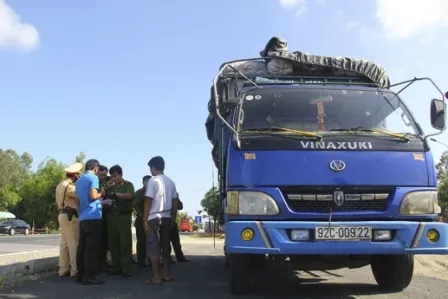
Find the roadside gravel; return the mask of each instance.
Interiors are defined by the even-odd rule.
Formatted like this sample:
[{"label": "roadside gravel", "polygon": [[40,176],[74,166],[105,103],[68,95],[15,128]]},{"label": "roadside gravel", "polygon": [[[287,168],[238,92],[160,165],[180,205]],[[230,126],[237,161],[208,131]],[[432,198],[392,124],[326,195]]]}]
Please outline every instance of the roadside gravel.
[{"label": "roadside gravel", "polygon": [[419,275],[436,278],[448,281],[448,255],[419,255],[415,257],[414,274]]}]

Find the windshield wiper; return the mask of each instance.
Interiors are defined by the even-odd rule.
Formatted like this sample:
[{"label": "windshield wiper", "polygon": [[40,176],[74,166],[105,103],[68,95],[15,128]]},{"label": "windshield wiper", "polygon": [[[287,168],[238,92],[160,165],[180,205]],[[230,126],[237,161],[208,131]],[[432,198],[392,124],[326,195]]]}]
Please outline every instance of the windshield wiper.
[{"label": "windshield wiper", "polygon": [[327,131],[347,132],[371,132],[381,134],[388,136],[397,138],[407,142],[411,140],[406,136],[409,134],[395,133],[384,129],[376,128],[356,127],[352,127],[354,128],[349,128],[331,129]]},{"label": "windshield wiper", "polygon": [[293,135],[304,137],[310,137],[318,139],[322,139],[322,136],[315,133],[314,132],[304,131],[279,127],[272,126],[270,127],[263,127],[248,129],[239,130],[239,133],[250,132],[259,133],[261,134],[268,133],[285,132],[293,133]]}]

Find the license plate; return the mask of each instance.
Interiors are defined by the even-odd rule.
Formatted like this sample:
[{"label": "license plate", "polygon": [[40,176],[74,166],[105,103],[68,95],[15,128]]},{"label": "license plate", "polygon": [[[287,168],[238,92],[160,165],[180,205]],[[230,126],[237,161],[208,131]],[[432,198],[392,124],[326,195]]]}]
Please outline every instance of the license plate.
[{"label": "license plate", "polygon": [[370,240],[372,237],[372,228],[366,226],[344,227],[331,226],[329,227],[315,227],[315,239],[318,240],[343,240],[341,241],[348,240],[346,241],[353,240]]}]

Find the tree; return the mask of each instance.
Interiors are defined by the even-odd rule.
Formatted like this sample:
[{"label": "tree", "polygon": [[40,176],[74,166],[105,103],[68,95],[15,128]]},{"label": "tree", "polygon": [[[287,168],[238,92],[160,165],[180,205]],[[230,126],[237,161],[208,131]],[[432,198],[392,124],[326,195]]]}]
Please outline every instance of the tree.
[{"label": "tree", "polygon": [[26,152],[20,155],[15,151],[11,149],[3,150],[0,149],[0,169],[2,170],[0,173],[0,210],[4,210],[11,209],[19,203],[20,199],[18,192],[25,181],[29,176],[32,163],[32,156]]},{"label": "tree", "polygon": [[22,207],[24,216],[29,222],[34,221],[36,226],[47,226],[55,229],[57,221],[57,211],[55,203],[55,188],[63,178],[65,165],[53,159],[46,159],[38,167],[37,171],[30,176],[23,185],[20,191],[22,199],[21,205]]},{"label": "tree", "polygon": [[435,167],[437,172],[436,174],[438,182],[439,181],[444,180],[442,179],[448,176],[448,151],[445,151],[442,155],[439,162],[438,162]]},{"label": "tree", "polygon": [[439,183],[438,188],[438,194],[439,206],[443,209],[448,206],[448,176],[444,176]]},{"label": "tree", "polygon": [[218,188],[214,187],[207,191],[206,193],[201,201],[201,205],[204,209],[205,212],[210,216],[212,216],[215,221],[217,220],[220,214],[221,210],[221,202]]},{"label": "tree", "polygon": [[87,156],[84,152],[81,151],[75,158],[75,163],[80,163],[84,164],[85,162],[85,160]]},{"label": "tree", "polygon": [[442,210],[442,212],[444,208],[448,206],[448,151],[445,151],[442,155],[440,159],[439,163],[436,164],[437,175],[438,187],[438,194],[439,206],[441,206]]}]

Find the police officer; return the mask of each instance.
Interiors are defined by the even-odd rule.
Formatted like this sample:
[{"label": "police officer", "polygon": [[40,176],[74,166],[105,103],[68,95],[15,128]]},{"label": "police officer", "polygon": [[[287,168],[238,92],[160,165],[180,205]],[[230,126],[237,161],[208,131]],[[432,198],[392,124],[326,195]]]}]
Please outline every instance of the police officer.
[{"label": "police officer", "polygon": [[135,192],[134,197],[134,207],[137,213],[137,216],[134,222],[134,224],[136,231],[137,242],[136,246],[137,256],[137,260],[139,267],[145,267],[147,259],[146,248],[146,234],[144,230],[143,223],[143,216],[145,197],[144,199],[145,193],[146,185],[151,177],[150,175],[147,175],[142,178],[142,182],[143,186]]},{"label": "police officer", "polygon": [[76,277],[77,273],[76,256],[79,237],[79,221],[78,217],[79,204],[75,189],[75,185],[83,166],[81,163],[76,163],[64,169],[67,177],[56,186],[56,203],[59,214],[58,219],[61,234],[60,243],[59,266],[59,277],[67,276]]},{"label": "police officer", "polygon": [[[110,207],[106,205],[103,205],[102,218],[102,230],[101,243],[99,259],[99,264],[100,270],[107,270],[110,268],[108,262],[107,254],[109,250],[107,230],[108,230],[107,219],[108,215],[110,211]],[[106,174],[108,174],[108,169],[105,165],[100,165],[97,175],[99,179],[100,190],[107,187],[108,182],[110,182],[110,177]]]},{"label": "police officer", "polygon": [[[174,223],[174,224],[171,229],[170,234],[171,243],[170,252],[170,254],[173,249],[175,254],[177,262],[189,262],[190,260],[186,258],[185,257],[183,252],[181,248],[180,240],[178,222],[177,224],[177,219],[173,219]],[[178,194],[177,200],[178,210],[182,210],[183,208],[183,204],[179,198]],[[172,263],[176,262],[172,258]]]},{"label": "police officer", "polygon": [[109,171],[112,181],[114,184],[107,189],[106,190],[106,197],[112,199],[113,201],[108,219],[108,234],[109,248],[112,259],[112,268],[109,274],[121,274],[125,277],[130,277],[132,264],[132,233],[131,229],[132,223],[133,199],[134,195],[134,187],[132,183],[123,179],[123,172],[119,164],[111,167]]}]

